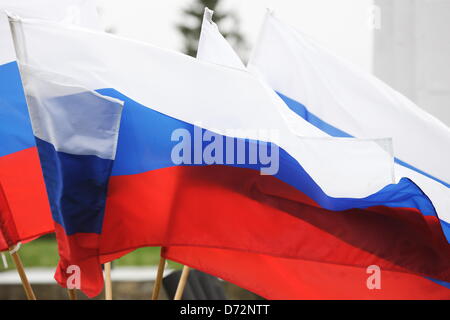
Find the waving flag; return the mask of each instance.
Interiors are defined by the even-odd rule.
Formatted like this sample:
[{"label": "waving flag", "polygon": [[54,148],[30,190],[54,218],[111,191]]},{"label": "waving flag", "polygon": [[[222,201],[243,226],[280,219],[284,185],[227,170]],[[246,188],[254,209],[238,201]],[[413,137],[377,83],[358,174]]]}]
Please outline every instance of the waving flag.
[{"label": "waving flag", "polygon": [[[331,138],[298,116],[286,125],[286,116],[293,113],[275,94],[246,72],[199,61],[187,56],[114,36],[46,22],[25,19],[13,21],[14,31],[20,36],[16,42],[20,62],[33,68],[64,75],[89,90],[124,101],[117,150],[109,183],[105,210],[103,217],[78,224],[71,219],[58,220],[59,215],[66,216],[65,207],[58,211],[52,200],[52,213],[58,227],[60,251],[67,247],[64,238],[70,245],[70,255],[80,253],[87,262],[86,252],[81,245],[89,246],[92,260],[108,261],[141,246],[152,246],[224,249],[256,255],[298,260],[319,261],[362,268],[374,264],[402,275],[405,270],[448,281],[449,262],[443,248],[448,249],[443,235],[431,230],[440,227],[433,219],[434,209],[426,196],[408,178],[392,185],[392,158],[389,152],[389,140]],[[237,283],[246,283],[249,288],[270,298],[282,295],[279,287],[269,287],[228,273],[217,264],[214,270]],[[99,294],[102,283],[98,268],[82,269],[82,289],[90,296]],[[65,271],[62,267],[56,277],[65,286]],[[419,212],[431,215],[428,222]],[[413,252],[405,260],[405,250]],[[444,297],[442,292],[433,295]],[[297,297],[289,291],[290,298]]]},{"label": "waving flag", "polygon": [[16,59],[9,22],[5,11],[27,17],[37,17],[50,20],[62,21],[94,28],[99,28],[98,20],[94,2],[86,0],[0,0],[0,142],[0,183],[3,187],[4,196],[12,215],[8,223],[2,211],[0,215],[0,222],[5,230],[9,230],[7,234],[11,235],[15,234],[15,238],[6,238],[8,245],[0,245],[0,251],[6,250],[17,242],[30,240],[54,230],[53,222],[51,218],[45,187],[42,176],[34,138],[32,132],[26,103]]},{"label": "waving flag", "polygon": [[441,122],[421,109],[402,95],[371,75],[361,71],[347,62],[333,55],[310,38],[291,27],[284,24],[268,12],[261,33],[248,66],[250,71],[264,79],[283,99],[292,110],[318,128],[332,136],[339,137],[370,137],[385,136],[392,137],[395,160],[395,175],[397,181],[404,177],[410,178],[430,197],[439,216],[442,228],[450,241],[450,172],[448,164],[450,160],[450,129]]},{"label": "waving flag", "polygon": [[[22,65],[21,70],[31,119],[54,221],[58,224],[56,230],[59,243],[60,262],[57,272],[63,276],[70,265],[77,265],[82,271],[93,270],[97,272],[87,273],[88,277],[101,275],[98,251],[99,235],[102,225],[108,184],[116,151],[120,120],[123,103],[118,100],[103,96],[80,87],[73,80]],[[86,237],[75,235],[76,233],[93,233]],[[85,287],[87,291],[96,289]]]},{"label": "waving flag", "polygon": [[[228,280],[239,278],[238,283],[247,288],[255,290],[261,294],[262,288],[257,288],[255,284],[266,283],[277,298],[310,298],[314,299],[377,298],[385,299],[416,298],[423,297],[430,298],[449,297],[450,284],[436,281],[412,274],[387,271],[382,268],[383,284],[381,290],[370,291],[365,287],[360,285],[367,276],[363,268],[344,266],[336,264],[298,259],[289,259],[260,255],[253,255],[229,250],[205,248],[183,247],[167,247],[163,253],[167,258],[187,264],[219,276]],[[205,8],[197,58],[212,63],[245,70],[245,66],[236,62],[240,59],[220,32],[212,20],[212,12]],[[431,231],[443,234],[437,223],[433,220]],[[443,251],[448,253],[448,248],[443,247]],[[321,244],[319,241],[316,248],[320,249]],[[315,232],[308,235],[314,238]],[[333,232],[332,228],[323,230]],[[354,264],[359,259],[355,257]],[[335,223],[336,228],[340,227]],[[389,224],[384,227],[389,228]]]},{"label": "waving flag", "polygon": [[232,67],[238,69],[245,70],[246,67],[225,38],[220,33],[217,25],[213,22],[212,17],[214,12],[208,8],[205,7],[197,53],[197,58],[201,60],[228,67]]}]

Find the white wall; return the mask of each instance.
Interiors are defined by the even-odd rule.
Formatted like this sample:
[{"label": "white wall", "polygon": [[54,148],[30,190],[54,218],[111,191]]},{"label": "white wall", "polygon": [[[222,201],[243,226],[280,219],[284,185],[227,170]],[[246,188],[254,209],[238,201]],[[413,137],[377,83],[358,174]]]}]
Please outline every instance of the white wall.
[{"label": "white wall", "polygon": [[383,80],[407,96],[423,108],[450,126],[450,0],[375,0],[375,4],[381,8],[381,29],[376,31],[374,35],[374,73]]}]

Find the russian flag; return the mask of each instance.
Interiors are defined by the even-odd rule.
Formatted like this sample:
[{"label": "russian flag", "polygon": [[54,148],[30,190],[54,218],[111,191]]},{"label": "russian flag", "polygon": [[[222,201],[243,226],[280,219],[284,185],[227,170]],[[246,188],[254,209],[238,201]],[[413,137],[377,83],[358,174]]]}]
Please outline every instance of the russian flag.
[{"label": "russian flag", "polygon": [[0,217],[0,222],[6,233],[6,245],[0,245],[0,251],[6,250],[20,241],[25,242],[55,230],[51,216],[34,137],[32,131],[14,48],[12,36],[7,15],[4,11],[28,17],[33,17],[81,25],[91,28],[100,29],[95,5],[92,1],[82,0],[45,0],[41,1],[27,0],[0,0],[0,7],[0,142],[0,182],[5,204],[9,207],[10,218],[2,211]]},{"label": "russian flag", "polygon": [[[104,215],[85,215],[51,203],[54,219],[64,216],[57,235],[61,251],[71,245],[70,257],[81,256],[83,261],[96,261],[97,266],[82,270],[82,289],[90,296],[98,294],[102,287],[99,263],[109,261],[141,246],[165,246],[172,250],[178,247],[191,256],[186,263],[220,276],[270,298],[302,296],[302,288],[296,285],[283,293],[290,283],[299,284],[303,276],[298,273],[311,262],[352,267],[357,275],[351,285],[358,286],[358,292],[373,295],[366,285],[365,269],[375,264],[393,276],[421,275],[445,281],[450,280],[449,248],[430,200],[410,179],[404,179],[392,184],[393,159],[387,139],[332,138],[293,113],[275,94],[249,73],[200,61],[184,55],[111,35],[40,21],[21,19],[11,22],[20,37],[16,43],[20,64],[70,78],[81,86],[124,102],[116,154],[109,180]],[[385,296],[422,297],[448,297],[448,293],[431,286],[426,293],[413,283],[414,291],[389,287]],[[269,259],[274,265],[266,264],[250,278],[250,265],[256,266],[260,259]],[[45,164],[55,160],[41,158],[48,190],[52,189]],[[277,270],[279,286],[272,286],[271,276],[269,272]],[[64,286],[64,268],[60,268],[58,279]],[[62,170],[54,182],[59,185],[66,172]],[[27,97],[39,96],[26,86]],[[203,257],[215,257],[206,266]],[[76,224],[78,217],[85,219],[83,224]],[[63,94],[60,101],[74,96]],[[198,251],[206,253],[200,260]],[[71,123],[68,117],[60,123]],[[232,257],[243,257],[241,263]],[[329,285],[331,291],[338,281]],[[84,201],[82,197],[73,203]]]},{"label": "russian flag", "polygon": [[[22,65],[21,69],[34,135],[36,140],[50,204],[59,244],[59,253],[61,258],[57,271],[60,281],[67,280],[66,270],[71,265],[77,265],[82,271],[92,270],[81,275],[88,280],[82,283],[98,282],[100,268],[98,246],[103,220],[108,183],[115,155],[123,103],[118,100],[103,96],[79,86],[76,82],[70,79]],[[84,287],[87,292],[93,288]]]},{"label": "russian flag", "polygon": [[[430,280],[411,275],[405,275],[404,279],[398,274],[389,274],[388,282],[392,287],[388,289],[384,289],[382,293],[371,293],[366,290],[353,290],[359,287],[352,287],[352,290],[348,290],[348,286],[343,286],[335,281],[330,281],[336,273],[340,273],[341,277],[338,281],[342,280],[348,283],[364,275],[364,270],[308,261],[304,261],[297,265],[298,270],[315,268],[315,281],[311,281],[309,276],[301,277],[292,277],[289,283],[280,283],[276,276],[271,283],[272,289],[278,286],[279,290],[271,290],[282,294],[275,297],[282,298],[290,297],[305,298],[385,298],[415,297],[426,296],[430,287],[438,287]],[[241,267],[237,270],[243,270],[242,280],[252,278],[254,282],[263,281],[269,281],[264,274],[276,272],[280,274],[292,269],[296,264],[289,260],[255,255],[252,259],[247,259],[241,254],[225,250],[219,250],[179,247],[166,248],[164,253],[167,258],[196,266],[211,273],[220,275],[219,271],[209,261],[220,261],[219,265],[225,269],[230,267],[234,261],[240,261]],[[230,45],[220,33],[217,26],[212,20],[213,11],[205,8],[197,56],[200,60],[245,71],[246,68]],[[450,287],[448,284],[440,282],[443,286]],[[341,278],[344,273],[346,276],[345,281]],[[266,292],[258,291],[263,295],[267,296]],[[246,260],[245,267],[241,264]],[[299,288],[308,289],[299,291]],[[245,286],[245,282],[240,284]],[[408,295],[404,295],[406,291]]]},{"label": "russian flag", "polygon": [[405,176],[411,179],[430,197],[439,216],[442,228],[450,241],[450,171],[448,165],[450,161],[450,129],[440,121],[417,106],[405,97],[372,75],[362,71],[348,62],[330,52],[308,36],[281,21],[268,12],[262,27],[258,40],[248,64],[249,70],[269,84],[295,113],[324,132],[335,137],[370,137],[385,136],[392,137],[395,160],[395,177],[397,182]]}]

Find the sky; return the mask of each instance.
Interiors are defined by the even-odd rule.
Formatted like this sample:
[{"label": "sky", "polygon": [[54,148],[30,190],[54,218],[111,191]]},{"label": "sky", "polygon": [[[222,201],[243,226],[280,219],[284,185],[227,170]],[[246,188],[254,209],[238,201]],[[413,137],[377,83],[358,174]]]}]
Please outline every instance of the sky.
[{"label": "sky", "polygon": [[[267,7],[272,9],[278,18],[310,35],[327,48],[359,66],[366,71],[372,72],[372,30],[369,25],[372,0],[229,0],[222,0],[220,6],[225,10],[233,9],[238,15],[241,22],[241,30],[251,48],[255,42]],[[183,21],[182,9],[188,6],[194,0],[97,0],[100,11],[102,23],[105,28],[113,28],[116,34],[147,42],[160,47],[176,50],[182,50],[182,38],[174,26]]]}]

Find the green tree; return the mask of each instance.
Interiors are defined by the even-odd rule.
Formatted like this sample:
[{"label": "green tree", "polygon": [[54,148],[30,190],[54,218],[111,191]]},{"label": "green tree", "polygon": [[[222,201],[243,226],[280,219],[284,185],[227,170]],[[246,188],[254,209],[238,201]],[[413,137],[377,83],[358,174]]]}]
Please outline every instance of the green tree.
[{"label": "green tree", "polygon": [[[184,40],[184,47],[183,51],[187,54],[195,57],[197,52],[198,42],[201,30],[201,27],[203,16],[205,6],[214,11],[213,20],[218,26],[224,36],[239,54],[243,54],[247,47],[243,36],[239,31],[240,19],[234,11],[222,11],[219,4],[221,0],[194,0],[188,7],[183,10],[183,14],[184,18],[182,23],[176,26],[183,36]],[[229,28],[225,28],[228,24]]]}]

